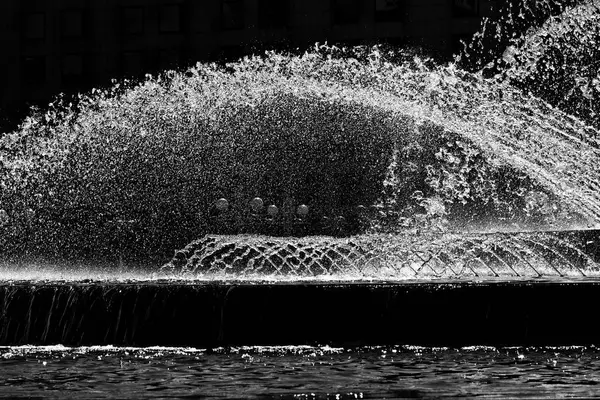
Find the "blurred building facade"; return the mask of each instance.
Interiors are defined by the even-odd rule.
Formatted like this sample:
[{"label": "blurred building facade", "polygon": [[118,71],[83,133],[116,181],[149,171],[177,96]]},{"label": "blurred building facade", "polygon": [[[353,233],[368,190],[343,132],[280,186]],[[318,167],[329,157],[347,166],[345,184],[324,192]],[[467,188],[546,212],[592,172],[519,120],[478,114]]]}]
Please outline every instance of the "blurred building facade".
[{"label": "blurred building facade", "polygon": [[155,72],[163,69],[181,67],[203,61],[230,59],[271,48],[299,47],[304,48],[315,42],[344,43],[349,45],[368,43],[415,44],[447,57],[456,50],[460,39],[468,37],[478,30],[481,19],[496,12],[498,0],[1,0],[0,5],[0,45],[3,50],[0,60],[0,110],[10,110],[28,104],[43,103],[59,93],[87,90],[97,85],[106,86],[113,79]]}]

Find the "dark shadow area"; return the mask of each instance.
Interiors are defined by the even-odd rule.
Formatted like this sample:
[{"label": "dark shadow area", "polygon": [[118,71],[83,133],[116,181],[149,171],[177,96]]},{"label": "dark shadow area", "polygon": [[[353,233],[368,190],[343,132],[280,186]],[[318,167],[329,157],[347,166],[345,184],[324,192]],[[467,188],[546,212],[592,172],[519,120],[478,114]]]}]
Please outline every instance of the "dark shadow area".
[{"label": "dark shadow area", "polygon": [[248,345],[324,345],[341,346],[386,345],[411,345],[457,347],[477,345],[498,346],[529,346],[594,345],[600,338],[600,328],[596,322],[597,310],[594,300],[598,295],[598,282],[547,283],[541,282],[519,282],[515,283],[398,284],[292,284],[233,285],[219,284],[190,285],[182,284],[41,284],[34,287],[20,284],[0,286],[0,304],[4,310],[0,333],[0,345],[50,345],[59,343],[66,346],[99,345],[132,346],[177,346],[201,348]]}]

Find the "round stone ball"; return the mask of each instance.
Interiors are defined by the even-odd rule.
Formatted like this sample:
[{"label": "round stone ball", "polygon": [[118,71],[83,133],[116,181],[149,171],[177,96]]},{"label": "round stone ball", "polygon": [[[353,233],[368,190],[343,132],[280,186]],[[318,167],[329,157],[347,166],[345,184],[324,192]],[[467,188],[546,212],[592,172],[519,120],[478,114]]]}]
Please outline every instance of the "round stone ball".
[{"label": "round stone ball", "polygon": [[256,197],[250,201],[250,206],[253,212],[257,213],[261,211],[263,209],[264,205],[264,204],[263,200],[259,197]]},{"label": "round stone ball", "polygon": [[215,202],[215,206],[218,211],[223,212],[228,210],[229,206],[229,202],[224,198],[220,198]]},{"label": "round stone ball", "polygon": [[278,214],[279,210],[277,206],[273,205],[269,205],[267,209],[267,213],[270,217],[274,217]]}]

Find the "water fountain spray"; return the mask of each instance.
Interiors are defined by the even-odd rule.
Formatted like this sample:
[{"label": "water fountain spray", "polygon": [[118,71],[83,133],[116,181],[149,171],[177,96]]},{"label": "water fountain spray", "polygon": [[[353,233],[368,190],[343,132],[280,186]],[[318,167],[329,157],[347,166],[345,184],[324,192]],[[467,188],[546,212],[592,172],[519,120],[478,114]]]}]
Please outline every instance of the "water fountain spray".
[{"label": "water fountain spray", "polygon": [[[288,218],[302,203],[309,208],[298,213],[306,216],[307,235],[357,236],[368,235],[460,234],[597,229],[600,219],[598,130],[512,84],[517,79],[490,79],[458,68],[456,64],[438,65],[403,50],[393,54],[378,47],[341,48],[320,45],[302,55],[267,54],[230,63],[226,68],[201,64],[181,72],[170,72],[138,82],[126,82],[81,96],[72,105],[57,100],[45,111],[29,116],[17,131],[3,135],[0,205],[2,222],[0,241],[3,253],[56,254],[77,257],[110,257],[115,251],[136,257],[163,256],[208,233],[247,233],[282,236],[291,235]],[[247,205],[258,193],[265,201],[269,221],[258,230]],[[310,220],[313,215],[328,216],[330,223],[320,217],[320,224]],[[369,213],[348,213],[362,205]]]},{"label": "water fountain spray", "polygon": [[[18,275],[11,269],[0,288],[1,310],[0,343],[36,343],[216,346],[275,343],[415,343],[424,345],[588,343],[599,338],[592,327],[597,292],[600,210],[600,145],[595,113],[595,30],[580,29],[583,40],[572,40],[566,28],[575,19],[587,27],[597,26],[598,2],[589,0],[571,8],[555,9],[556,1],[538,2],[541,16],[563,12],[564,20],[552,18],[514,40],[501,37],[490,61],[466,71],[459,62],[440,65],[403,49],[396,52],[377,47],[338,48],[321,44],[301,55],[268,53],[229,64],[226,68],[204,64],[82,95],[71,105],[59,100],[24,120],[20,128],[0,137],[0,251],[3,256],[62,256],[76,265],[58,283],[54,269],[49,277]],[[79,259],[158,258],[161,262],[139,275],[86,273],[80,276]],[[568,84],[568,74],[555,74],[557,68],[577,68],[550,50],[566,41],[589,56],[574,84],[535,91],[535,84],[560,76]],[[540,45],[558,58],[538,54]]]}]

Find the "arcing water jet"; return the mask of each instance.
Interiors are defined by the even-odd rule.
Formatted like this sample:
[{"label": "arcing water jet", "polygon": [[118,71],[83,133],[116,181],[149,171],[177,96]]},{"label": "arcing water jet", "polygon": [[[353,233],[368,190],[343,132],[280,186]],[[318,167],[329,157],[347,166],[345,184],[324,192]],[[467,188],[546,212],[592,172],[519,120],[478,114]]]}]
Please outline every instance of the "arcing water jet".
[{"label": "arcing water jet", "polygon": [[[212,230],[206,209],[221,196],[238,205],[260,195],[284,214],[305,203],[314,215],[342,215],[362,204],[377,210],[365,226],[355,225],[351,233],[396,233],[412,229],[431,231],[510,231],[597,228],[600,217],[598,130],[514,87],[510,80],[486,79],[479,73],[465,72],[453,64],[440,66],[407,53],[389,55],[376,47],[345,49],[317,45],[315,49],[300,56],[271,53],[230,64],[226,70],[212,65],[199,65],[182,72],[173,72],[81,96],[75,104],[54,104],[45,112],[28,117],[17,131],[3,135],[0,148],[2,165],[0,204],[5,213],[0,242],[4,252],[53,253],[95,257],[119,252],[142,255],[165,254]],[[244,210],[232,209],[231,226],[246,232]]]}]

